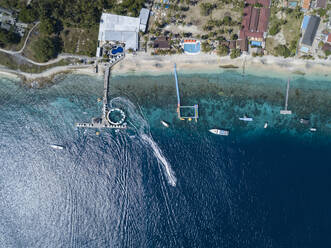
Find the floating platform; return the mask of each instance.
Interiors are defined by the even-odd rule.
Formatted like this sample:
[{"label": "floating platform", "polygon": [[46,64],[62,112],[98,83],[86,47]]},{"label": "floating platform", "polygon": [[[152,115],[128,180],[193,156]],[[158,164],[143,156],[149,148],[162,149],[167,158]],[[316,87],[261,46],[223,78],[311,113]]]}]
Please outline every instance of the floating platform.
[{"label": "floating platform", "polygon": [[[181,121],[182,120],[188,119],[190,122],[193,118],[196,122],[199,117],[198,110],[198,104],[196,104],[192,106],[181,106],[180,96],[179,91],[178,81],[176,69],[176,64],[174,64],[174,71],[176,87],[177,101],[177,109],[178,117]],[[181,113],[182,108],[183,109],[191,109],[193,114],[194,115],[185,115]]]}]

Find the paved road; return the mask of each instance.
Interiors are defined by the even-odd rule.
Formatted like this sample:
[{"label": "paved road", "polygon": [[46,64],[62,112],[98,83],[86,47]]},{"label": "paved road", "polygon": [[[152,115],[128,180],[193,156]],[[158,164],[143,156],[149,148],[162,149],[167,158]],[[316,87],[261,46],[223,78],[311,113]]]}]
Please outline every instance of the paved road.
[{"label": "paved road", "polygon": [[24,43],[23,47],[18,51],[14,51],[2,49],[0,49],[0,53],[1,52],[11,55],[15,55],[18,58],[25,61],[38,66],[44,66],[53,64],[58,62],[62,60],[63,59],[72,58],[82,60],[82,59],[85,60],[89,61],[94,60],[96,59],[91,57],[86,56],[70,54],[61,54],[55,59],[45,62],[42,63],[36,62],[22,55],[22,53],[24,50],[27,44],[29,38],[33,30],[38,26],[40,22],[37,22],[31,29],[28,34]]},{"label": "paved road", "polygon": [[18,51],[14,51],[2,49],[0,49],[0,51],[5,53],[13,55],[22,53],[25,48],[29,38],[32,32],[35,28],[35,27],[39,25],[40,22],[37,22],[30,30],[25,40],[23,47]]}]

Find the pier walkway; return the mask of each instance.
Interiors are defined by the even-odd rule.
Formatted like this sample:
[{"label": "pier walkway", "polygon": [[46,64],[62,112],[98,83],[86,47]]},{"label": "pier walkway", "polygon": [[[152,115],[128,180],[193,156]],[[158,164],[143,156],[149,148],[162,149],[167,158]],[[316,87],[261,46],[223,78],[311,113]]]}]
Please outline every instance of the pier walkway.
[{"label": "pier walkway", "polygon": [[[109,80],[110,82],[110,70],[112,66],[113,66],[123,59],[124,59],[124,56],[121,56],[112,63],[106,65],[104,75],[104,82],[103,99],[102,116],[99,118],[93,118],[91,123],[76,123],[76,127],[83,128],[94,128],[99,129],[103,128],[118,129],[126,129],[127,127],[126,123],[124,121],[126,117],[123,111],[119,109],[109,109],[108,106]],[[109,119],[109,112],[119,111],[122,116],[123,117],[121,121],[121,122],[116,125],[115,125],[111,123],[115,123],[113,121]]]},{"label": "pier walkway", "polygon": [[290,83],[290,79],[288,79],[286,93],[285,105],[285,109],[280,111],[280,114],[286,115],[290,115],[292,114],[291,110],[288,110],[288,99],[289,93]]}]

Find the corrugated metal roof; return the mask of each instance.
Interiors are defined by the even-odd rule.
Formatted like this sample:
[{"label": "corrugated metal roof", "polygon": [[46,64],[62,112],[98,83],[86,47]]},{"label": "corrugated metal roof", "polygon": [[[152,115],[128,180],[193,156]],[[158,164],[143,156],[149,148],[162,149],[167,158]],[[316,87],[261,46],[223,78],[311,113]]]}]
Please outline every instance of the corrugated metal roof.
[{"label": "corrugated metal roof", "polygon": [[113,41],[124,42],[126,46],[125,47],[126,49],[130,49],[131,48],[135,50],[139,49],[138,48],[138,34],[137,32],[127,31],[129,32],[123,31],[105,31],[104,36],[104,40],[109,41]]},{"label": "corrugated metal roof", "polygon": [[316,7],[319,8],[326,8],[327,2],[327,0],[317,0],[317,2]]},{"label": "corrugated metal roof", "polygon": [[320,22],[320,18],[316,16],[311,16],[305,32],[302,40],[302,44],[304,44],[308,46],[311,46],[315,38],[316,33]]},{"label": "corrugated metal roof", "polygon": [[140,17],[140,23],[142,24],[147,25],[150,11],[148,10],[150,9],[142,8],[140,12],[139,19]]},{"label": "corrugated metal roof", "polygon": [[115,15],[107,13],[103,13],[101,17],[100,23],[98,41],[117,41],[122,42],[126,44],[125,48],[127,49],[131,48],[137,51],[138,47],[138,33],[140,29],[140,18],[138,18],[123,16]]}]

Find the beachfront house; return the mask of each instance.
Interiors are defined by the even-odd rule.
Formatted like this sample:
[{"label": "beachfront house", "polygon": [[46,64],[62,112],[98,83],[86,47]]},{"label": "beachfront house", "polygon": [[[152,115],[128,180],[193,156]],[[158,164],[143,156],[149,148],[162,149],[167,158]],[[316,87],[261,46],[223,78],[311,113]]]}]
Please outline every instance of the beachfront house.
[{"label": "beachfront house", "polygon": [[169,38],[167,37],[158,37],[154,40],[153,47],[153,48],[157,50],[158,49],[170,49],[170,45]]},{"label": "beachfront house", "polygon": [[147,27],[150,10],[143,8],[140,12],[140,14],[138,18],[133,17],[116,15],[108,13],[102,13],[100,21],[97,52],[96,56],[100,57],[102,53],[102,48],[105,44],[114,43],[120,43],[125,45],[125,50],[131,49],[137,51],[139,47],[139,39],[138,35],[140,31],[145,32]]},{"label": "beachfront house", "polygon": [[303,38],[302,38],[300,51],[304,53],[309,53],[309,50],[310,52],[312,47],[315,39],[316,33],[318,29],[320,22],[320,18],[316,16],[310,16],[309,21],[305,30]]}]

